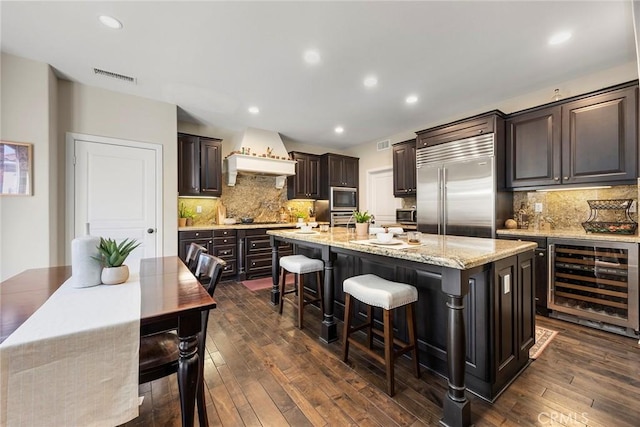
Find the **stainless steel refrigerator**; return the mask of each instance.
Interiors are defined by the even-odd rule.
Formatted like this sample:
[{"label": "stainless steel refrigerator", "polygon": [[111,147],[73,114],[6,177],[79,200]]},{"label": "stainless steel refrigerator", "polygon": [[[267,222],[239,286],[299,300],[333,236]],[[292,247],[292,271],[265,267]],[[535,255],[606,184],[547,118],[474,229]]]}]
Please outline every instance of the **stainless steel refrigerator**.
[{"label": "stainless steel refrigerator", "polygon": [[417,149],[417,210],[418,230],[426,233],[480,237],[494,237],[498,222],[506,220],[506,213],[511,211],[510,201],[512,196],[498,193],[496,165],[495,135],[492,133],[437,145]]}]

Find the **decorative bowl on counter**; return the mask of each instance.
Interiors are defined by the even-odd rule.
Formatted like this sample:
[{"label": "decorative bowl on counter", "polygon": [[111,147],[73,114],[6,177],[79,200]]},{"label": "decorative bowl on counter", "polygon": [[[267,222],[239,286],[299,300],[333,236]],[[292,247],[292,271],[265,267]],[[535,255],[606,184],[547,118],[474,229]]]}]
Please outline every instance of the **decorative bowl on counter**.
[{"label": "decorative bowl on counter", "polygon": [[236,219],[234,218],[226,218],[223,220],[223,224],[227,225],[231,225],[236,224]]},{"label": "decorative bowl on counter", "polygon": [[245,217],[241,218],[241,223],[245,224],[249,224],[253,223],[254,219],[250,217]]},{"label": "decorative bowl on counter", "polygon": [[378,241],[384,243],[392,242],[390,241],[394,238],[394,233],[388,232],[378,232],[376,235]]}]

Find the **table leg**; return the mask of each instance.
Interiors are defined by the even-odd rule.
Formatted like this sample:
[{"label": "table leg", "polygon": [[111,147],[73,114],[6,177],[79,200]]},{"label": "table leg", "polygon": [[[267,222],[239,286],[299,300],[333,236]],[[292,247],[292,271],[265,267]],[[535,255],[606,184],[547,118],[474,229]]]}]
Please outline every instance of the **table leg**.
[{"label": "table leg", "polygon": [[198,355],[197,336],[201,328],[201,319],[200,312],[195,312],[180,316],[178,328],[179,344],[179,358],[177,375],[179,388],[182,422],[182,427],[192,427],[194,424],[194,411],[197,391],[199,383],[202,381],[200,364],[202,363]]},{"label": "table leg", "polygon": [[327,246],[326,250],[323,249],[322,257],[324,264],[324,281],[323,285],[324,309],[322,326],[321,327],[320,340],[326,343],[332,342],[338,340],[337,331],[337,325],[334,318],[334,298],[333,262],[335,255],[330,252]]},{"label": "table leg", "polygon": [[465,395],[466,336],[463,313],[464,303],[463,297],[469,292],[469,277],[468,272],[445,268],[442,274],[442,290],[447,296],[448,323],[447,328],[447,354],[448,376],[448,391],[443,400],[443,417],[440,421],[441,425],[451,427],[466,427],[470,425],[470,403]]},{"label": "table leg", "polygon": [[279,273],[280,269],[279,262],[279,241],[272,236],[270,236],[270,241],[272,249],[272,279],[273,283],[271,293],[271,304],[274,306],[278,306],[280,301],[279,282]]}]

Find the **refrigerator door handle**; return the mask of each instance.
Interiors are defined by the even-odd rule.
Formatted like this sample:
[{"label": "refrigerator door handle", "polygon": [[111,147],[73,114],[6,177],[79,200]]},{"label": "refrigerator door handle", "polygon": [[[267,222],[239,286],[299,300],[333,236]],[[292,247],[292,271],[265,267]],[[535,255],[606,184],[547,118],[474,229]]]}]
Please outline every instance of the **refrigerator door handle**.
[{"label": "refrigerator door handle", "polygon": [[443,232],[439,234],[447,235],[447,205],[446,182],[447,178],[446,173],[446,167],[442,167],[442,177],[440,181],[440,190],[441,194],[439,198],[441,204],[442,210],[441,217],[442,231]]},{"label": "refrigerator door handle", "polygon": [[439,235],[443,234],[441,229],[442,221],[442,204],[441,183],[441,179],[442,169],[438,167],[437,172],[437,181],[436,185],[437,191],[437,196],[436,200],[437,206],[437,234]]}]

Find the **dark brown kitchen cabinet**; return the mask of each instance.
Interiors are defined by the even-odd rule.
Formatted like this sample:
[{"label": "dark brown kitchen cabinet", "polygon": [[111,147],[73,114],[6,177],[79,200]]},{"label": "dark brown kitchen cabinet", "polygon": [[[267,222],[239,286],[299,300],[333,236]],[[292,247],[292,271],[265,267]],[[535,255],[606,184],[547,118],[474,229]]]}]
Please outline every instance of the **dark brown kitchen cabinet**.
[{"label": "dark brown kitchen cabinet", "polygon": [[[270,236],[266,234],[267,229],[253,229],[239,230],[238,237],[240,243],[238,246],[242,252],[239,271],[239,280],[252,279],[263,277],[269,277],[272,273],[272,250],[270,240]],[[292,246],[283,242],[278,242],[279,246],[279,255],[280,257],[292,254]]]},{"label": "dark brown kitchen cabinet", "polygon": [[633,182],[637,176],[638,151],[637,120],[638,85],[634,84],[589,94],[550,106],[512,115],[507,122],[507,186],[513,189],[559,185],[570,185],[590,183],[599,184]]},{"label": "dark brown kitchen cabinet", "polygon": [[221,140],[219,139],[180,133],[178,135],[178,190],[180,196],[203,196],[220,197],[222,189],[222,181],[221,164],[222,160],[221,151]]},{"label": "dark brown kitchen cabinet", "polygon": [[549,289],[548,280],[548,266],[547,241],[547,237],[540,237],[509,235],[499,234],[498,239],[529,241],[536,242],[538,246],[534,252],[534,268],[535,274],[534,278],[535,312],[540,315],[548,316],[549,312],[548,307],[548,293]]},{"label": "dark brown kitchen cabinet", "polygon": [[396,197],[416,196],[416,140],[412,139],[393,145],[393,173],[394,195]]},{"label": "dark brown kitchen cabinet", "polygon": [[567,103],[562,105],[562,172],[561,181],[566,184],[612,182],[610,181],[627,181],[637,178],[637,98],[638,90],[637,86],[618,90]]},{"label": "dark brown kitchen cabinet", "polygon": [[504,114],[496,110],[491,112],[439,126],[416,132],[417,136],[417,148],[421,148],[481,135],[494,132],[496,129],[496,115],[501,116]]},{"label": "dark brown kitchen cabinet", "polygon": [[517,373],[529,360],[529,350],[535,342],[534,287],[534,259],[533,252],[526,252],[513,257],[495,262],[493,268],[493,280],[494,286],[491,292],[492,305],[495,309],[492,314],[492,325],[495,347],[492,354],[494,370],[493,374],[497,383],[505,383]]},{"label": "dark brown kitchen cabinet", "polygon": [[287,193],[288,199],[318,199],[321,197],[320,192],[320,182],[321,177],[320,172],[320,156],[312,154],[297,152],[289,152],[291,159],[296,161],[295,176],[291,177],[287,179]]},{"label": "dark brown kitchen cabinet", "polygon": [[206,248],[210,254],[213,243],[213,232],[210,230],[197,230],[195,231],[178,231],[178,239],[179,243],[178,254],[181,259],[185,261],[188,249],[191,243],[196,243]]},{"label": "dark brown kitchen cabinet", "polygon": [[507,161],[507,187],[511,188],[518,187],[552,185],[559,182],[561,151],[561,106],[555,106],[511,117],[506,121],[507,137],[506,155]]},{"label": "dark brown kitchen cabinet", "polygon": [[357,158],[328,153],[322,156],[321,168],[322,182],[327,182],[329,187],[348,187],[357,188],[358,184],[358,165],[359,159]]},{"label": "dark brown kitchen cabinet", "polygon": [[237,275],[237,243],[236,230],[229,229],[213,230],[213,240],[208,252],[222,259],[226,262],[222,275],[223,278]]}]

